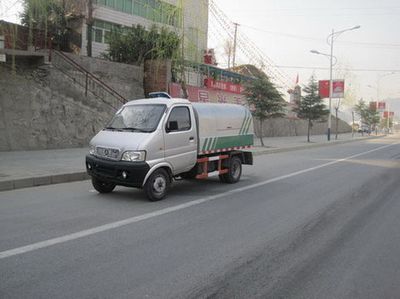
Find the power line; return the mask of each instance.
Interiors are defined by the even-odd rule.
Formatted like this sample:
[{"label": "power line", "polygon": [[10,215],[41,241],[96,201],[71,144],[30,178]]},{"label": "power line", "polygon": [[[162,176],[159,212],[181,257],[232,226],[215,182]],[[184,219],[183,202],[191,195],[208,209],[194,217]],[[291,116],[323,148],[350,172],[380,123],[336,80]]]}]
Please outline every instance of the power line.
[{"label": "power line", "polygon": [[14,8],[14,6],[18,4],[18,3],[22,1],[20,0],[16,0],[11,6],[5,9],[3,13],[0,14],[0,17],[9,16],[11,15],[6,15],[7,12],[13,8]]},{"label": "power line", "polygon": [[396,9],[400,9],[400,6],[388,6],[384,7],[329,7],[331,8],[323,7],[316,7],[298,8],[292,8],[272,9],[268,9],[268,11],[302,11],[302,10],[306,11],[315,10],[324,10],[322,11],[331,10],[358,10],[356,11],[365,10],[378,10],[389,9],[391,10]]},{"label": "power line", "polygon": [[[275,67],[275,63],[258,48],[247,36],[240,32],[237,39],[237,46],[240,51],[249,59],[250,63],[255,65],[262,70],[274,81],[281,87],[285,88],[289,88],[291,85],[291,80],[288,75],[284,74],[282,71]],[[213,18],[218,24],[225,32],[228,36],[228,38],[232,40],[234,37],[232,33],[234,32],[234,25],[223,12],[215,3],[213,0],[210,0],[210,11]]]},{"label": "power line", "polygon": [[[272,31],[267,30],[242,24],[239,25],[247,28],[258,31],[275,35],[283,36],[304,40],[316,41],[321,42],[325,42],[325,39],[320,38],[310,37],[298,35],[287,33]],[[360,45],[364,47],[366,46],[384,48],[399,48],[400,44],[375,43],[369,42],[365,42],[343,41],[337,41],[338,44],[341,44],[346,45],[344,44],[353,45]]]},{"label": "power line", "polygon": [[[400,74],[400,69],[378,69],[360,68],[340,68],[340,70],[350,71],[359,72],[399,72]],[[295,66],[277,65],[273,65],[278,68],[291,69],[299,69],[318,70],[329,70],[329,68],[325,67],[304,66]]]}]

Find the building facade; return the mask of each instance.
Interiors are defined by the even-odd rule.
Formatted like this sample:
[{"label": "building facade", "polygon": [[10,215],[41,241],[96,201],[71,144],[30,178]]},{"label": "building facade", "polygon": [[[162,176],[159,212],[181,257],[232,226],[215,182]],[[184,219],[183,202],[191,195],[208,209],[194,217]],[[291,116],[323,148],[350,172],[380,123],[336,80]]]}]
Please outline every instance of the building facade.
[{"label": "building facade", "polygon": [[155,24],[159,27],[166,27],[170,30],[175,32],[184,39],[184,47],[185,59],[190,61],[201,62],[203,58],[203,53],[207,48],[208,20],[208,0],[91,0],[85,1],[77,1],[75,7],[77,7],[82,17],[81,22],[78,26],[74,26],[77,31],[81,34],[81,46],[78,50],[82,56],[87,54],[87,23],[89,16],[89,3],[92,2],[92,16],[93,20],[92,41],[92,56],[96,57],[106,52],[108,47],[107,40],[113,28],[124,28],[139,24],[147,28]]}]

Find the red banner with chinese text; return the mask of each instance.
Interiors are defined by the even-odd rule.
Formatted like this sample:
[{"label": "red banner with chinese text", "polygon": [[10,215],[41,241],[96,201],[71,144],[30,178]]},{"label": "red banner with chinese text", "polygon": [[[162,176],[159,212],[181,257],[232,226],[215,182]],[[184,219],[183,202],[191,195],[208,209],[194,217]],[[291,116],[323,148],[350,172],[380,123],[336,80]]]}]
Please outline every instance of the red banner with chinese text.
[{"label": "red banner with chinese text", "polygon": [[[333,89],[332,94],[332,98],[344,98],[345,81],[343,80],[333,80],[332,85]],[[319,83],[319,94],[320,98],[329,98],[330,85],[330,81],[328,80],[320,80]]]},{"label": "red banner with chinese text", "polygon": [[392,112],[384,111],[383,116],[383,118],[388,118],[388,114],[390,118],[394,117],[394,112]]},{"label": "red banner with chinese text", "polygon": [[[233,93],[229,93],[221,90],[217,90],[197,87],[188,85],[187,88],[188,95],[188,99],[193,102],[199,102],[222,103],[228,103],[244,105],[247,103],[246,98],[244,95]],[[172,97],[176,97],[180,98],[183,97],[183,92],[180,84],[174,83],[169,83],[169,92]]]},{"label": "red banner with chinese text", "polygon": [[227,92],[239,94],[243,93],[244,89],[243,85],[233,83],[231,82],[215,80],[211,78],[206,78],[204,81],[204,85],[208,88],[221,90]]}]

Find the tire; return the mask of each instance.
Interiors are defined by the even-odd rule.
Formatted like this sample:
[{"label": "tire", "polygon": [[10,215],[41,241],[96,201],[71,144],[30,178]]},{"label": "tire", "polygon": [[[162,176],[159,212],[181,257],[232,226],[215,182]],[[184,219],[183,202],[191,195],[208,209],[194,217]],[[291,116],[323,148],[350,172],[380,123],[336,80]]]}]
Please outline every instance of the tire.
[{"label": "tire", "polygon": [[96,190],[100,193],[109,193],[113,191],[116,185],[115,184],[106,182],[92,177],[92,184],[95,189]]},{"label": "tire", "polygon": [[219,175],[219,179],[222,183],[226,183],[225,177],[225,173],[224,175]]},{"label": "tire", "polygon": [[242,164],[241,159],[237,156],[232,156],[229,160],[229,169],[227,173],[220,176],[220,179],[222,182],[232,184],[238,182],[240,179],[242,171]]},{"label": "tire", "polygon": [[161,168],[156,170],[150,175],[144,186],[144,190],[146,195],[150,202],[151,201],[158,201],[163,199],[166,195],[169,188],[171,182],[170,177],[167,172],[167,171]]}]

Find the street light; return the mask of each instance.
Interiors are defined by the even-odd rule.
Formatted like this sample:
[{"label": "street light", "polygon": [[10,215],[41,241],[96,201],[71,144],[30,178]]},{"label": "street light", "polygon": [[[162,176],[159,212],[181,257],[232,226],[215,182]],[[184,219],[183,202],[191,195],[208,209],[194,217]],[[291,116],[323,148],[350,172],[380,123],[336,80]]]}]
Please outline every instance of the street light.
[{"label": "street light", "polygon": [[[382,79],[388,76],[394,75],[398,74],[396,72],[392,71],[393,72],[386,73],[379,76],[377,80],[377,88],[376,86],[377,98],[376,97],[377,104],[380,100],[380,83]],[[387,127],[388,131],[390,127],[390,118],[389,114],[390,114],[389,104],[388,102],[384,102],[386,103],[387,119]],[[373,88],[373,86],[369,85],[367,86]]]},{"label": "street light", "polygon": [[330,54],[324,54],[320,52],[315,50],[311,50],[311,53],[316,54],[324,55],[330,57],[330,74],[329,101],[329,106],[328,127],[328,132],[327,137],[329,142],[330,141],[331,129],[331,113],[333,85],[332,75],[333,73],[333,43],[335,38],[336,38],[343,33],[349,31],[358,29],[362,26],[357,25],[359,26],[354,26],[354,27],[335,32],[333,28],[331,33],[327,38],[327,42],[329,46],[330,44]]},{"label": "street light", "polygon": [[379,76],[377,80],[377,101],[381,100],[379,99],[380,95],[380,82],[383,78],[389,76],[394,75],[397,73],[393,71],[392,72],[386,73]]}]

